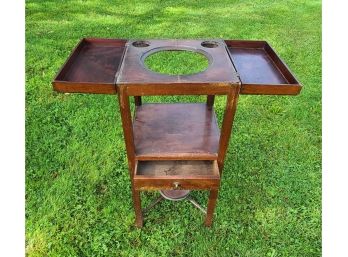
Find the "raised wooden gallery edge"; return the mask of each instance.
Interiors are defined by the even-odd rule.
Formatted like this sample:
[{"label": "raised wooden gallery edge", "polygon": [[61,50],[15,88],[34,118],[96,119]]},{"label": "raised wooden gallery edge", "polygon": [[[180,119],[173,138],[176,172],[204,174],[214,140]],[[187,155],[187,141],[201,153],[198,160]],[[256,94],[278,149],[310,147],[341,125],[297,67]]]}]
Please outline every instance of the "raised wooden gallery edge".
[{"label": "raised wooden gallery edge", "polygon": [[227,46],[233,63],[240,77],[242,85],[240,94],[257,94],[280,95],[297,95],[301,91],[302,87],[285,63],[280,58],[269,44],[265,41],[230,40],[224,40]]},{"label": "raised wooden gallery edge", "polygon": [[127,40],[117,39],[105,39],[83,38],[76,47],[67,60],[57,75],[53,82],[54,91],[55,90],[59,92],[82,93],[116,94],[117,92],[115,81],[115,77],[120,65],[121,64]]},{"label": "raised wooden gallery edge", "polygon": [[[63,66],[53,82],[54,90],[59,92],[84,93],[116,94],[118,89],[117,85],[126,83],[129,87],[129,95],[178,94],[195,94],[199,92],[210,95],[219,94],[226,94],[230,84],[241,84],[241,94],[297,95],[301,90],[301,85],[286,65],[266,41],[230,40],[148,40],[144,41],[138,40],[83,38]],[[204,71],[196,74],[181,76],[168,76],[149,71],[143,64],[144,58],[153,53],[164,50],[179,50],[198,51],[209,58],[209,67]],[[208,48],[205,42],[212,42]]]}]

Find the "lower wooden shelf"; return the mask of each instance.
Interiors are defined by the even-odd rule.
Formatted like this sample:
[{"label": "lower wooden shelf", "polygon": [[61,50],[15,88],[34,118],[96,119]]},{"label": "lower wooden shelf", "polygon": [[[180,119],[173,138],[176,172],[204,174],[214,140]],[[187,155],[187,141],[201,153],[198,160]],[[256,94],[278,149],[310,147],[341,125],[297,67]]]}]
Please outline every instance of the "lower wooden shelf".
[{"label": "lower wooden shelf", "polygon": [[134,177],[134,185],[137,190],[150,190],[173,189],[214,189],[219,187],[220,181],[219,169],[216,160],[212,161],[208,160],[168,160],[166,161],[138,161],[136,167]]},{"label": "lower wooden shelf", "polygon": [[179,160],[216,160],[219,145],[220,133],[217,123],[215,113],[213,108],[208,108],[206,104],[193,104],[182,103],[178,104],[144,104],[136,108],[133,127],[136,158],[138,160]]}]

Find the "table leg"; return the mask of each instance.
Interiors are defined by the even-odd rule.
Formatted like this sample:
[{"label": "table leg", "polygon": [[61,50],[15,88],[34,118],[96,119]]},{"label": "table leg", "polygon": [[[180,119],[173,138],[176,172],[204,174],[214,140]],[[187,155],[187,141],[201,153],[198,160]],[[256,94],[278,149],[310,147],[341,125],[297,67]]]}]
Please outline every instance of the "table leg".
[{"label": "table leg", "polygon": [[207,98],[207,106],[210,108],[212,108],[213,104],[214,106],[215,95],[208,95]]},{"label": "table leg", "polygon": [[218,195],[218,190],[216,189],[212,189],[214,190],[210,190],[209,200],[208,201],[207,212],[204,224],[206,225],[204,226],[210,227],[212,224],[214,212],[216,204],[217,197]]},{"label": "table leg", "polygon": [[137,106],[141,106],[142,104],[142,100],[141,96],[134,96],[135,105]]},{"label": "table leg", "polygon": [[141,202],[140,191],[138,190],[132,189],[133,205],[134,205],[135,215],[135,225],[139,228],[141,228],[143,225],[143,217],[142,213]]}]

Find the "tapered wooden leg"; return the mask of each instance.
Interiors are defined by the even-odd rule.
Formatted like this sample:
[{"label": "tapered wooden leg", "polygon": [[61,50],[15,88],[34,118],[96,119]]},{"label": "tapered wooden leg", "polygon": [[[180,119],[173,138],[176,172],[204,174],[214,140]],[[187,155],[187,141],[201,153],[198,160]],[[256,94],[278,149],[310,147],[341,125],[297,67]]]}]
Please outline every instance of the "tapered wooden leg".
[{"label": "tapered wooden leg", "polygon": [[218,190],[214,189],[215,190],[210,190],[209,200],[208,201],[207,212],[204,224],[206,225],[204,226],[210,227],[212,224],[214,213],[215,208],[218,194]]},{"label": "tapered wooden leg", "polygon": [[132,194],[133,202],[135,213],[135,223],[136,227],[141,228],[143,225],[143,218],[141,204],[140,191],[132,189]]},{"label": "tapered wooden leg", "polygon": [[138,106],[142,105],[142,101],[141,96],[134,96],[135,105]]},{"label": "tapered wooden leg", "polygon": [[207,98],[207,106],[210,108],[212,108],[213,104],[214,106],[215,95],[208,95]]}]

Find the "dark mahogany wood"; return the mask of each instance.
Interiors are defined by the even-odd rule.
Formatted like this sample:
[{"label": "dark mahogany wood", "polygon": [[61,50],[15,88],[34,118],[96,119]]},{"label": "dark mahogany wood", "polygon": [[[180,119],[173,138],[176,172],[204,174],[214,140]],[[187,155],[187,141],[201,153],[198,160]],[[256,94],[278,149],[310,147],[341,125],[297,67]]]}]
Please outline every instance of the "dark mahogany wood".
[{"label": "dark mahogany wood", "polygon": [[53,86],[56,91],[61,92],[87,93],[116,94],[117,90],[115,83],[115,77],[122,60],[125,48],[126,40],[112,39],[90,39],[83,38],[74,50],[58,74],[53,82]]},{"label": "dark mahogany wood", "polygon": [[137,175],[146,176],[153,176],[157,177],[162,176],[188,176],[186,177],[195,176],[218,176],[219,173],[216,161],[202,160],[203,161],[183,160],[176,160],[172,161],[138,161],[137,164],[136,177]]},{"label": "dark mahogany wood", "polygon": [[[120,84],[124,83],[139,87],[135,89],[131,88],[129,94],[138,95],[135,100],[135,105],[141,105],[141,95],[164,95],[169,89],[171,94],[211,94],[207,100],[208,105],[212,105],[214,101],[213,94],[226,94],[227,82],[237,84],[239,80],[236,71],[238,71],[242,85],[241,94],[271,94],[286,95],[298,94],[302,87],[286,65],[267,42],[263,41],[229,40],[215,40],[217,47],[204,47],[203,40],[153,40],[145,41],[149,45],[139,44],[133,44],[141,41],[114,39],[83,38],[63,66],[53,82],[54,90],[59,92],[117,94],[116,83]],[[193,75],[177,76],[168,76],[150,71],[143,64],[144,59],[150,54],[163,50],[181,50],[200,52],[208,57],[210,65],[207,70]],[[228,51],[224,49],[227,43]],[[124,61],[125,50],[127,57]],[[156,87],[160,83],[162,88]],[[231,60],[227,61],[229,55]],[[119,72],[123,75],[118,76]],[[146,85],[146,91],[143,86]]]},{"label": "dark mahogany wood", "polygon": [[293,95],[299,94],[302,87],[286,65],[277,55],[268,43],[264,41],[225,40],[233,63],[240,77],[242,83],[241,94],[248,94]]},{"label": "dark mahogany wood", "polygon": [[126,151],[128,159],[128,163],[129,173],[131,181],[132,195],[133,203],[135,214],[135,223],[138,228],[143,227],[143,218],[141,204],[141,198],[140,191],[135,188],[134,181],[134,171],[136,166],[135,159],[134,141],[133,136],[131,114],[130,110],[129,97],[125,91],[127,87],[121,87],[118,91],[119,104],[122,121],[122,125],[123,129],[125,143],[126,147]]},{"label": "dark mahogany wood", "polygon": [[[127,44],[127,48],[123,63],[120,69],[119,75],[117,79],[117,84],[127,84],[130,86],[136,86],[140,84],[162,85],[165,84],[176,84],[184,86],[186,84],[204,84],[207,88],[211,82],[215,87],[232,83],[240,83],[233,66],[226,52],[226,46],[223,40],[214,40],[216,43],[216,47],[210,48],[202,46],[202,40],[147,40],[145,45],[138,46],[137,41],[130,40]],[[153,72],[145,67],[144,62],[146,57],[159,51],[163,51],[165,50],[182,50],[191,51],[203,54],[209,61],[209,65],[207,69],[199,73],[188,75],[167,75]]]},{"label": "dark mahogany wood", "polygon": [[141,194],[140,196],[141,191],[135,189],[133,183],[132,184],[132,194],[133,204],[135,212],[135,225],[139,228],[141,228],[143,225],[143,217],[141,203]]},{"label": "dark mahogany wood", "polygon": [[130,84],[132,85],[127,84],[127,91],[128,95],[133,96],[142,96],[165,95],[212,95],[210,94],[217,95],[225,95],[230,91],[231,84],[223,83],[224,84],[218,83],[217,84],[211,83],[184,83],[180,84],[176,83],[172,84],[166,84],[161,85],[157,84]]},{"label": "dark mahogany wood", "polygon": [[128,163],[130,175],[131,179],[133,179],[134,172],[133,172],[135,168],[135,153],[134,136],[132,122],[132,117],[130,108],[129,97],[126,92],[126,87],[121,86],[118,91],[118,95],[120,111],[121,114],[122,124],[126,149],[128,159]]},{"label": "dark mahogany wood", "polygon": [[138,161],[137,164],[134,179],[135,188],[139,190],[157,190],[161,189],[182,190],[192,189],[199,190],[218,188],[220,184],[220,176],[217,161],[179,161]]},{"label": "dark mahogany wood", "polygon": [[[206,44],[199,40],[150,40],[148,41],[129,41],[116,82],[118,87],[122,120],[131,177],[135,190],[170,190],[181,189],[210,190],[211,194],[208,204],[208,209],[206,225],[211,226],[217,194],[220,184],[220,167],[224,159],[228,144],[229,135],[220,135],[213,107],[214,95],[228,95],[227,109],[223,123],[232,122],[241,83],[227,52],[227,47],[223,41],[219,40]],[[205,55],[209,61],[209,67],[204,71],[196,74],[184,76],[168,76],[152,72],[145,67],[144,61],[147,56],[161,50],[187,50],[199,52]],[[148,95],[208,95],[207,104],[141,104],[139,97]],[[129,103],[129,96],[134,96],[136,105],[134,120],[132,125]],[[139,224],[142,217],[138,212],[139,205],[135,204],[136,219]],[[222,130],[229,133],[233,124],[223,124]],[[163,172],[168,172],[164,177]],[[221,139],[227,141],[222,143]]]},{"label": "dark mahogany wood", "polygon": [[240,91],[240,85],[236,86],[233,86],[227,96],[226,106],[223,120],[222,124],[221,133],[219,141],[218,159],[218,163],[220,171],[221,174],[223,170],[223,166],[227,151],[229,142],[231,136],[233,123],[236,110],[237,106],[237,103]]},{"label": "dark mahogany wood", "polygon": [[217,200],[218,194],[218,190],[212,189],[214,190],[210,190],[209,198],[208,203],[207,209],[207,213],[204,224],[205,224],[205,226],[209,227],[212,225],[213,217],[214,212]]},{"label": "dark mahogany wood", "polygon": [[207,105],[210,109],[214,104],[215,98],[215,95],[208,95],[207,98]]},{"label": "dark mahogany wood", "polygon": [[[119,103],[127,155],[135,217],[136,227],[143,227],[143,216],[140,196],[142,190],[210,190],[205,226],[211,226],[219,190],[221,177],[231,134],[239,94],[268,94],[291,95],[300,93],[301,86],[289,69],[266,41],[221,40],[148,40],[88,39],[82,39],[60,71],[53,82],[54,89],[59,92],[69,92],[118,94]],[[152,72],[145,67],[144,60],[149,55],[161,50],[186,50],[201,53],[209,59],[209,65],[207,69],[197,74],[172,76]],[[142,104],[141,97],[149,95],[207,95],[207,104]],[[225,112],[220,133],[213,108],[215,95],[227,95]],[[135,108],[134,119],[132,119],[129,97],[134,96]]]},{"label": "dark mahogany wood", "polygon": [[178,183],[178,188],[181,190],[203,190],[218,189],[220,185],[220,179],[212,177],[205,176],[201,177],[199,176],[185,177],[158,177],[138,176],[134,176],[134,184],[137,190],[176,190],[176,183]]},{"label": "dark mahogany wood", "polygon": [[216,119],[214,110],[208,108],[206,104],[145,104],[136,108],[133,128],[136,159],[140,160],[171,159],[181,159],[188,160],[192,159],[199,160],[216,160],[218,150],[220,134]]},{"label": "dark mahogany wood", "polygon": [[136,106],[140,106],[142,104],[142,100],[141,96],[136,96],[135,95],[134,100]]}]

